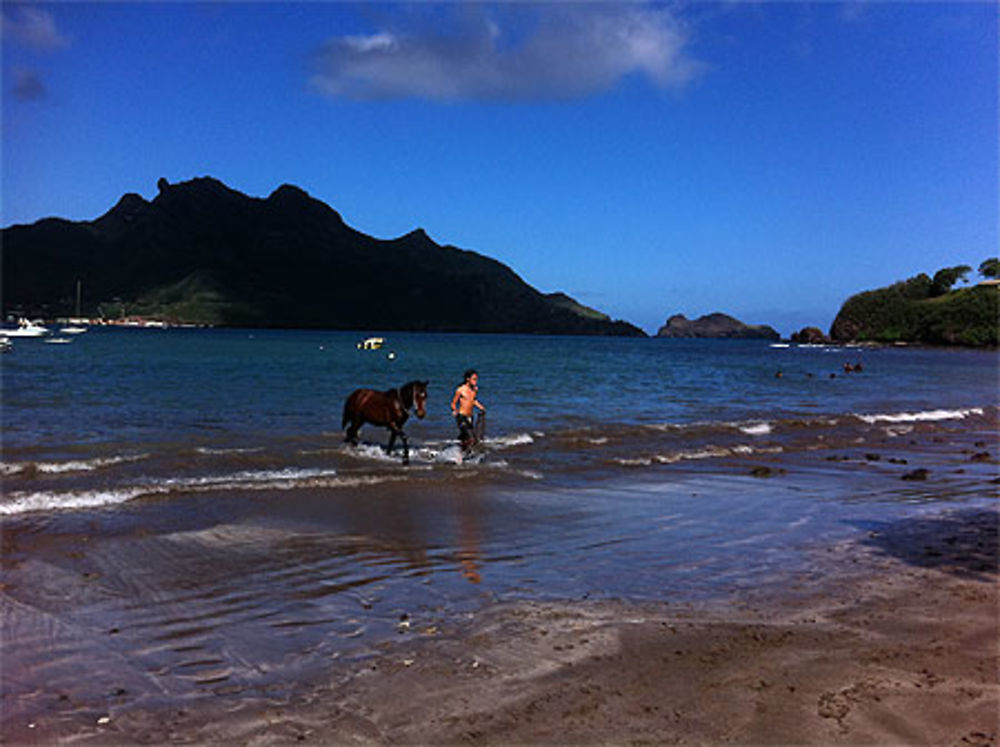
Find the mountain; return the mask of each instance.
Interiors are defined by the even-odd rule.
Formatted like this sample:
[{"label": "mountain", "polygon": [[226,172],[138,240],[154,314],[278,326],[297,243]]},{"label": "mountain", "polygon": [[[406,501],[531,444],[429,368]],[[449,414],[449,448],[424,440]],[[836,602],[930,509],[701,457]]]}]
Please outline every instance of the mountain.
[{"label": "mountain", "polygon": [[263,327],[540,333],[645,336],[639,328],[583,306],[564,294],[541,294],[501,262],[467,250],[436,244],[421,228],[393,240],[378,240],[348,226],[335,210],[294,186],[283,185],[265,199],[249,197],[209,177],[173,184],[160,179],[158,195],[150,202],[135,194],[126,194],[107,213],[93,221],[73,222],[57,218],[2,229],[3,314],[16,310],[33,315],[56,316],[73,312],[77,280],[82,281],[85,316],[145,315],[180,322]]},{"label": "mountain", "polygon": [[842,306],[831,327],[830,337],[837,342],[866,342],[997,347],[1000,336],[1000,289],[995,281],[986,281],[974,286],[952,290],[951,285],[967,266],[940,270],[933,279],[924,273],[886,287],[860,293],[850,297]]},{"label": "mountain", "polygon": [[677,314],[669,318],[664,326],[659,329],[656,336],[670,338],[708,338],[731,339],[760,339],[779,340],[781,335],[768,325],[748,325],[732,317],[722,313],[713,313],[691,321],[681,314]]}]

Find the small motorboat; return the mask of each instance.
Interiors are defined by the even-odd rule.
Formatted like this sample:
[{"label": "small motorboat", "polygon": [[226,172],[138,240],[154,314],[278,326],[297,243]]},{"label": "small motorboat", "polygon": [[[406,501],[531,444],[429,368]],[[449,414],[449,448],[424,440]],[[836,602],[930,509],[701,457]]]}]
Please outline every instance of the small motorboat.
[{"label": "small motorboat", "polygon": [[10,351],[13,349],[13,345],[10,341],[6,336],[0,336],[0,353],[5,353]]},{"label": "small motorboat", "polygon": [[382,348],[385,343],[385,339],[381,337],[369,337],[358,343],[356,347],[360,350],[378,350]]},{"label": "small motorboat", "polygon": [[76,335],[82,334],[87,332],[87,328],[82,326],[74,325],[63,327],[58,330],[61,334]]},{"label": "small motorboat", "polygon": [[21,317],[18,321],[18,326],[14,329],[6,329],[2,331],[2,334],[9,338],[34,338],[45,337],[51,332],[38,321],[31,321]]}]

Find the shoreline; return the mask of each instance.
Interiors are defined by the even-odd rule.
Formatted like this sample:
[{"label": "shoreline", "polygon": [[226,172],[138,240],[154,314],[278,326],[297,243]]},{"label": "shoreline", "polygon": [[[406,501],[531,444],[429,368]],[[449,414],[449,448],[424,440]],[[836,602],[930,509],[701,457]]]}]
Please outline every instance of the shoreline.
[{"label": "shoreline", "polygon": [[105,711],[83,708],[47,723],[21,724],[4,719],[3,738],[7,744],[159,744],[163,743],[294,744],[623,744],[627,743],[874,744],[998,745],[1000,707],[996,508],[958,508],[898,521],[815,551],[815,565],[779,591],[750,592],[713,606],[616,601],[500,602],[442,630],[420,630],[420,620],[404,621],[411,633],[377,647],[377,654],[335,663],[316,682],[298,682],[288,692],[244,691],[237,696],[151,706],[107,704]]}]

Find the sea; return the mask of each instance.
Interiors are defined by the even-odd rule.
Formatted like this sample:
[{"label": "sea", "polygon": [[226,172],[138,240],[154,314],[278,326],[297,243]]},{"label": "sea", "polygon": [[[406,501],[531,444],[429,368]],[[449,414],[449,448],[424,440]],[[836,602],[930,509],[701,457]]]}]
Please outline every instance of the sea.
[{"label": "sea", "polygon": [[[341,662],[366,657],[405,636],[432,636],[490,604],[538,600],[608,600],[702,604],[768,588],[809,587],[818,550],[845,539],[876,537],[880,528],[908,518],[997,506],[999,361],[996,351],[792,344],[757,341],[277,330],[94,328],[62,345],[21,339],[0,360],[2,388],[2,583],[5,719],[23,723],[86,696],[147,705],[279,690]],[[343,441],[343,401],[357,387],[387,390],[413,380],[429,381],[426,418],[406,421],[410,460],[404,465],[400,446],[387,454],[387,430],[366,424],[357,447]],[[449,402],[466,369],[477,369],[486,412],[483,441],[468,454],[460,451]],[[371,333],[386,337],[378,351],[358,348]]]}]

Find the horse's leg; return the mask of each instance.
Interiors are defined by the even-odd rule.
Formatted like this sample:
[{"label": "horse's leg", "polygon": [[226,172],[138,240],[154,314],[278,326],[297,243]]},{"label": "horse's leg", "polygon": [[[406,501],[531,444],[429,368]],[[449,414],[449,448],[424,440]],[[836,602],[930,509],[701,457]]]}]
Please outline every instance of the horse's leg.
[{"label": "horse's leg", "polygon": [[397,437],[399,437],[402,441],[404,450],[403,463],[405,465],[409,463],[408,441],[404,431],[400,427],[393,424],[388,425],[391,433],[387,450],[387,454],[391,454],[394,445]]},{"label": "horse's leg", "polygon": [[356,418],[352,418],[350,425],[347,430],[345,438],[345,441],[349,442],[354,446],[358,446],[358,434],[363,421]]}]

